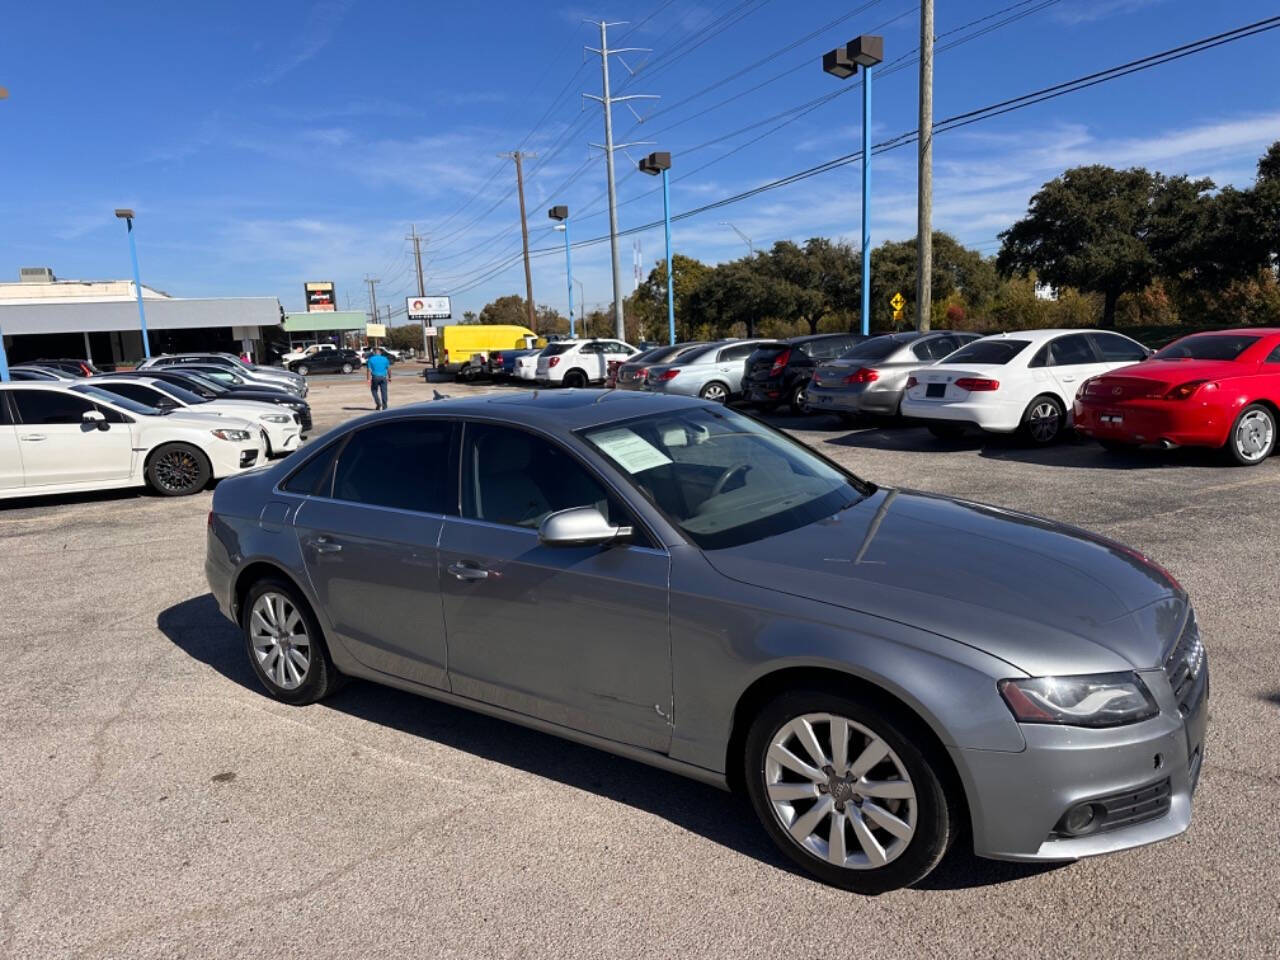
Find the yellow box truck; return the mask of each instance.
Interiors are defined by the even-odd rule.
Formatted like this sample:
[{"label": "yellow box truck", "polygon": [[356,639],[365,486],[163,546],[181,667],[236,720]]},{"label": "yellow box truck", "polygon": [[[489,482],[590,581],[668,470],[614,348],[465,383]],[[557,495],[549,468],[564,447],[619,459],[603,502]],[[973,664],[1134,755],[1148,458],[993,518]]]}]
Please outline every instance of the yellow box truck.
[{"label": "yellow box truck", "polygon": [[438,371],[455,373],[461,379],[487,372],[489,354],[494,351],[531,348],[545,345],[545,341],[525,326],[511,325],[458,324],[440,327],[437,343],[438,357]]}]

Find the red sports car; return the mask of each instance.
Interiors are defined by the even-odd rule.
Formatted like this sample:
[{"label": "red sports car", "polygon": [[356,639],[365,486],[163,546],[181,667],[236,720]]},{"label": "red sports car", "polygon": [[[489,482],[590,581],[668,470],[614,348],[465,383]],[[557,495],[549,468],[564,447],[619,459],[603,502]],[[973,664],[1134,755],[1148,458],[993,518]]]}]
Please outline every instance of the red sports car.
[{"label": "red sports car", "polygon": [[1087,380],[1078,392],[1073,411],[1075,429],[1098,440],[1108,450],[1130,449],[1143,444],[1158,444],[1167,448],[1184,445],[1222,448],[1240,465],[1257,465],[1274,451],[1280,402],[1280,328],[1254,328],[1201,333],[1180,338],[1145,361]]}]

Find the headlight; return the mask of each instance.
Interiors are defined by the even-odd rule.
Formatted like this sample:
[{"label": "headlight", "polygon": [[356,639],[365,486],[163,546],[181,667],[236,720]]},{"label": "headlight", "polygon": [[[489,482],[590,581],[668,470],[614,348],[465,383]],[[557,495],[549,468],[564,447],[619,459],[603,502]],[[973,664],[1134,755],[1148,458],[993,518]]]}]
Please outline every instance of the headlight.
[{"label": "headlight", "polygon": [[292,422],[292,416],[278,414],[268,414],[260,416],[260,419],[267,422],[280,424]]},{"label": "headlight", "polygon": [[216,429],[211,431],[214,436],[223,440],[235,442],[242,442],[247,441],[252,437],[249,431],[237,429]]},{"label": "headlight", "polygon": [[998,684],[999,691],[1017,720],[1022,723],[1043,723],[1093,727],[1106,727],[1137,722],[1155,716],[1159,708],[1141,679],[1134,671],[1093,675],[1000,680]]}]

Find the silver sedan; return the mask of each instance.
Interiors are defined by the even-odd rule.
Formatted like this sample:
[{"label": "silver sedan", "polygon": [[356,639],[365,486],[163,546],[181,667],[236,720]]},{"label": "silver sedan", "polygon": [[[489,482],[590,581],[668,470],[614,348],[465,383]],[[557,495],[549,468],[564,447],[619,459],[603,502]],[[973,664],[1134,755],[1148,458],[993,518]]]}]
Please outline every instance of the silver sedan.
[{"label": "silver sedan", "polygon": [[700,398],[720,403],[736,398],[741,392],[746,359],[762,339],[713,342],[698,349],[681,354],[672,362],[649,366],[644,388],[652,392]]},{"label": "silver sedan", "polygon": [[862,342],[836,360],[824,362],[817,367],[806,391],[806,411],[813,413],[837,413],[846,418],[855,418],[861,415],[897,416],[909,373],[955,351],[965,344],[979,338],[980,334],[939,331],[927,334],[909,332],[879,335]]},{"label": "silver sedan", "polygon": [[765,831],[790,859],[826,882],[869,894],[920,881],[961,837],[979,856],[1026,861],[1067,861],[1167,839],[1187,830],[1206,738],[1208,662],[1188,596],[1168,572],[1133,549],[1075,528],[981,504],[877,485],[852,475],[791,437],[716,403],[632,392],[579,390],[444,400],[360,418],[272,467],[225,479],[216,488],[208,524],[206,574],[218,606],[242,631],[245,657],[268,694],[289,704],[313,703],[335,690],[342,676],[360,677],[529,726],[748,795]]}]

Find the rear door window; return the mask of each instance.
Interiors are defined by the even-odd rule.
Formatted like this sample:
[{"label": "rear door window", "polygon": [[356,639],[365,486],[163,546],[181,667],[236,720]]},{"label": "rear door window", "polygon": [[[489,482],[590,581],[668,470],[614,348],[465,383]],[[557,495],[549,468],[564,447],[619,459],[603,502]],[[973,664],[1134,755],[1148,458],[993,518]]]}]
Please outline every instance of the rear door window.
[{"label": "rear door window", "polygon": [[375,506],[437,514],[450,513],[450,471],[455,427],[452,421],[422,418],[396,421],[366,427],[355,432],[340,452],[334,473],[332,495],[334,499]]},{"label": "rear door window", "polygon": [[748,343],[746,344],[736,344],[723,348],[718,355],[718,361],[723,362],[742,361],[753,352],[755,348],[755,344]]},{"label": "rear door window", "polygon": [[1049,345],[1049,353],[1050,365],[1055,367],[1091,364],[1099,362],[1087,335],[1082,333],[1060,337],[1052,341]]}]

